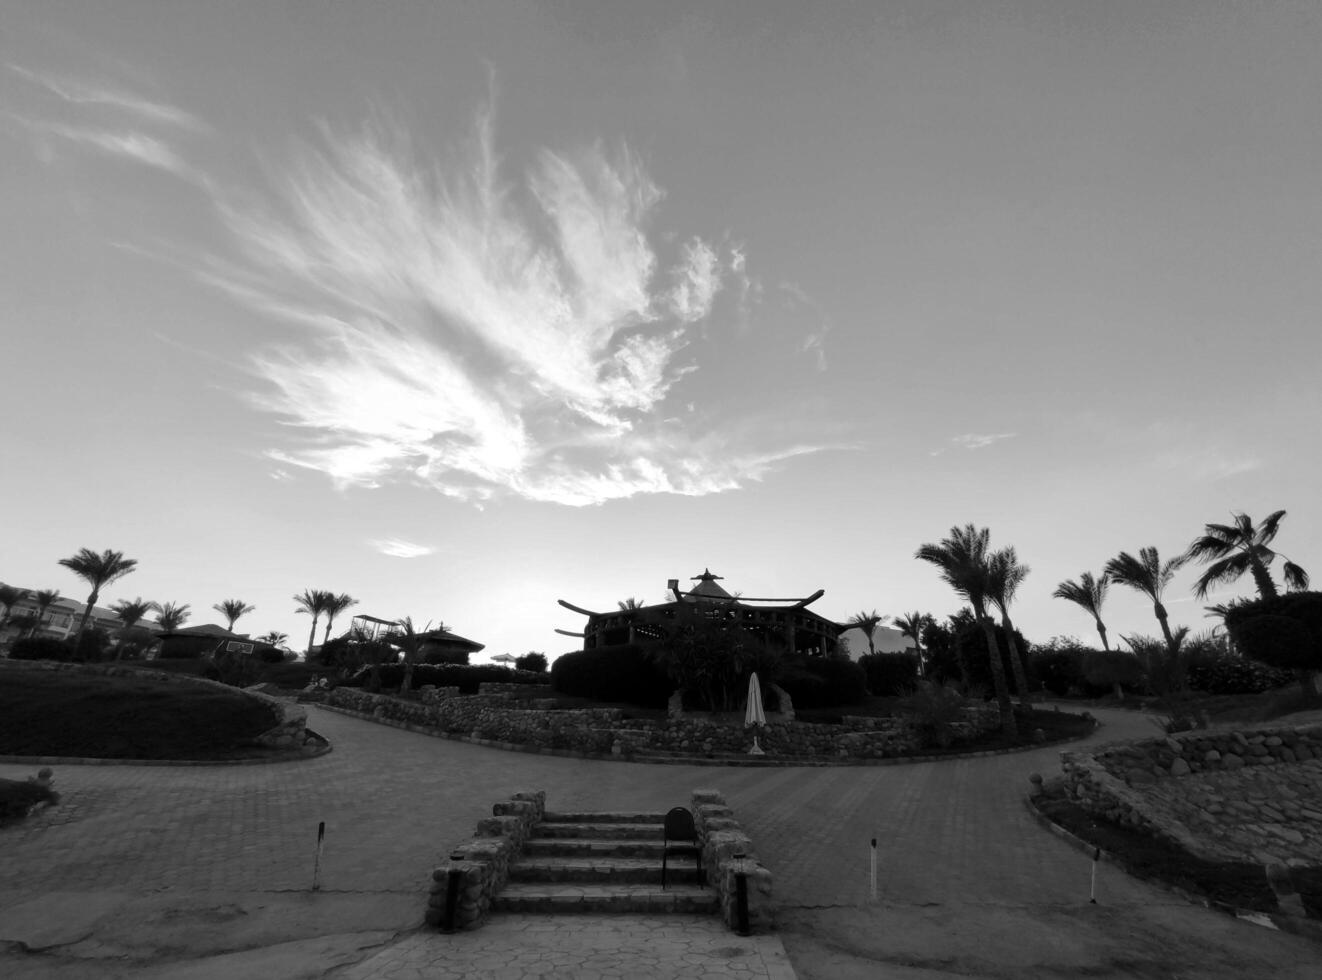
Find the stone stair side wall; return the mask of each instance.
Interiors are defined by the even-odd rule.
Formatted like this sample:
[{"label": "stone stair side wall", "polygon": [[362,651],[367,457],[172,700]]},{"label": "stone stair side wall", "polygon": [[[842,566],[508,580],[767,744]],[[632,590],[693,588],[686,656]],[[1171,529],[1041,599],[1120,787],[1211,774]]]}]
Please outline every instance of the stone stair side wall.
[{"label": "stone stair side wall", "polygon": [[438,927],[444,923],[450,872],[460,873],[459,903],[454,922],[457,929],[475,929],[486,920],[496,896],[508,880],[511,866],[521,853],[523,845],[545,813],[545,791],[515,792],[510,799],[493,804],[493,816],[478,822],[474,838],[463,842],[451,850],[447,861],[433,870],[425,919],[428,925]]},{"label": "stone stair side wall", "polygon": [[732,930],[737,929],[737,879],[739,875],[745,876],[749,928],[755,931],[767,931],[774,927],[774,910],[772,902],[773,875],[758,860],[751,840],[720,793],[711,789],[695,789],[692,794],[692,805],[704,869],[708,882],[718,893],[723,921]]},{"label": "stone stair side wall", "polygon": [[52,661],[3,661],[4,669],[54,671],[116,677],[149,677],[153,680],[170,684],[206,686],[244,695],[260,702],[273,713],[275,725],[251,739],[255,744],[275,748],[296,748],[303,745],[308,738],[306,730],[306,709],[298,704],[283,700],[250,688],[238,688],[213,680],[123,664],[83,664]]}]

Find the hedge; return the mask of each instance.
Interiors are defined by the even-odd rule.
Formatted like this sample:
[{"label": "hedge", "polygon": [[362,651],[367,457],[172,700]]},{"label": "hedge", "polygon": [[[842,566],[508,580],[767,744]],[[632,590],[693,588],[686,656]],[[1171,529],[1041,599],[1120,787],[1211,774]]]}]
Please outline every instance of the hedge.
[{"label": "hedge", "polygon": [[665,708],[674,686],[664,671],[642,646],[632,644],[572,652],[558,657],[551,666],[550,676],[553,689],[562,694],[609,702],[620,702],[651,708]]},{"label": "hedge", "polygon": [[1189,688],[1215,695],[1256,694],[1284,686],[1294,679],[1290,672],[1244,657],[1226,654],[1209,661],[1191,663],[1187,675]]},{"label": "hedge", "polygon": [[[476,694],[480,684],[484,682],[534,684],[544,683],[544,679],[531,674],[493,665],[443,665],[417,664],[413,667],[411,687],[415,690],[428,685],[440,687],[458,687],[461,694]],[[398,689],[403,681],[404,664],[386,664],[376,667],[382,689]],[[368,666],[360,669],[349,679],[343,682],[343,686],[364,687],[370,684],[372,668]]]},{"label": "hedge", "polygon": [[790,696],[795,708],[815,709],[862,703],[867,695],[867,680],[863,667],[851,661],[834,658],[789,659],[782,663],[775,680]]},{"label": "hedge", "polygon": [[872,695],[880,697],[908,694],[916,688],[919,678],[919,664],[917,655],[908,653],[879,653],[862,655],[857,662],[865,674],[867,688]]}]

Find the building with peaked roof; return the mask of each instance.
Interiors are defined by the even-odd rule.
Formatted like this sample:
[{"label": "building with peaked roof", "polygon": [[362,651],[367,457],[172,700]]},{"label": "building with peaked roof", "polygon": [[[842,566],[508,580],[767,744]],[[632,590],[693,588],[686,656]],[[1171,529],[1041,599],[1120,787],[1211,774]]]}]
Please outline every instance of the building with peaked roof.
[{"label": "building with peaked roof", "polygon": [[[437,628],[425,630],[418,633],[420,658],[425,662],[429,656],[449,656],[459,654],[467,655],[483,650],[486,645],[454,633],[443,625]],[[387,620],[365,614],[353,616],[349,630],[343,637],[372,641],[381,640],[392,644],[403,633],[401,620]]]},{"label": "building with peaked roof", "polygon": [[584,650],[634,643],[658,642],[667,638],[676,627],[691,623],[721,621],[737,624],[739,628],[763,641],[803,655],[823,656],[834,651],[843,626],[806,608],[824,594],[823,589],[803,598],[751,598],[730,592],[718,583],[724,578],[705,568],[702,574],[690,578],[697,584],[686,591],[679,589],[679,579],[668,580],[667,590],[672,600],[659,604],[601,612],[585,609],[562,599],[559,605],[588,618],[582,632],[556,630],[563,635],[582,638]]},{"label": "building with peaked roof", "polygon": [[[0,644],[7,644],[27,635],[58,639],[65,639],[75,634],[87,604],[62,595],[46,609],[39,624],[32,622],[39,610],[34,590],[26,590],[25,595],[15,602],[6,625],[0,632]],[[113,636],[124,626],[123,622],[113,610],[97,604],[88,620],[88,629],[98,628],[105,630]],[[159,624],[144,619],[136,627],[158,635],[161,631]]]}]

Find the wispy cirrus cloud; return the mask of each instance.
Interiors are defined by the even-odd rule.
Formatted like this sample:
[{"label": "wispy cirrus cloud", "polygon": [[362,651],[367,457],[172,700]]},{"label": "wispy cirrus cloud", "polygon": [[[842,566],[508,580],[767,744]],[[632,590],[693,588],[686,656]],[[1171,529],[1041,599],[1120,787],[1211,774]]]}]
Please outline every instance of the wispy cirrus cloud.
[{"label": "wispy cirrus cloud", "polygon": [[427,556],[433,554],[436,549],[430,546],[419,544],[396,538],[389,538],[385,539],[374,539],[368,542],[374,549],[387,556],[407,559]]},{"label": "wispy cirrus cloud", "polygon": [[11,62],[7,67],[28,82],[55,95],[66,103],[78,106],[119,110],[144,122],[184,128],[200,133],[209,131],[209,127],[194,115],[178,107],[150,100],[111,85],[91,83],[67,77],[37,72]]},{"label": "wispy cirrus cloud", "polygon": [[106,154],[122,158],[199,183],[205,183],[202,175],[196,170],[166,142],[153,136],[133,131],[113,131],[95,127],[77,126],[60,123],[31,120],[15,116],[15,118],[35,133],[91,147]]},{"label": "wispy cirrus cloud", "polygon": [[956,447],[971,450],[976,450],[986,448],[998,442],[1015,437],[1017,433],[965,433],[951,438],[950,442]]},{"label": "wispy cirrus cloud", "polygon": [[501,494],[579,506],[645,493],[705,494],[735,488],[795,456],[823,448],[809,443],[782,445],[717,431],[688,432],[678,413],[661,410],[673,387],[700,366],[683,356],[695,325],[711,320],[726,277],[746,282],[744,251],[689,235],[667,259],[647,235],[662,193],[634,153],[593,145],[571,153],[542,150],[519,183],[505,181],[494,148],[490,115],[481,115],[472,142],[443,170],[414,150],[402,129],[380,125],[348,136],[324,126],[318,147],[303,146],[277,179],[279,194],[264,208],[218,202],[244,258],[208,269],[204,274],[250,305],[301,328],[294,341],[268,346],[253,357],[253,370],[267,385],[253,401],[304,432],[304,438],[267,454],[282,464],[321,471],[341,485],[375,486],[399,479],[418,480],[458,499],[480,501]]},{"label": "wispy cirrus cloud", "polygon": [[810,312],[813,321],[802,337],[799,347],[800,353],[806,353],[813,357],[817,370],[825,371],[827,367],[825,345],[826,337],[833,327],[832,321],[821,305],[798,284],[783,280],[777,287],[796,304]]}]

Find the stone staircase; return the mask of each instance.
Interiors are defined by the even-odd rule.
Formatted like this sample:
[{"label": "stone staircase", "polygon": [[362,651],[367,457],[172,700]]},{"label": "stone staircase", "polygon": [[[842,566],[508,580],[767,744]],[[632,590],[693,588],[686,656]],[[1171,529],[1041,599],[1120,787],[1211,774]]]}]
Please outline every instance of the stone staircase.
[{"label": "stone staircase", "polygon": [[664,813],[627,812],[546,812],[524,843],[521,856],[510,866],[509,880],[492,901],[495,911],[530,913],[717,913],[720,899],[714,890],[699,884],[694,859],[672,855],[668,862],[666,890],[661,888]]}]

